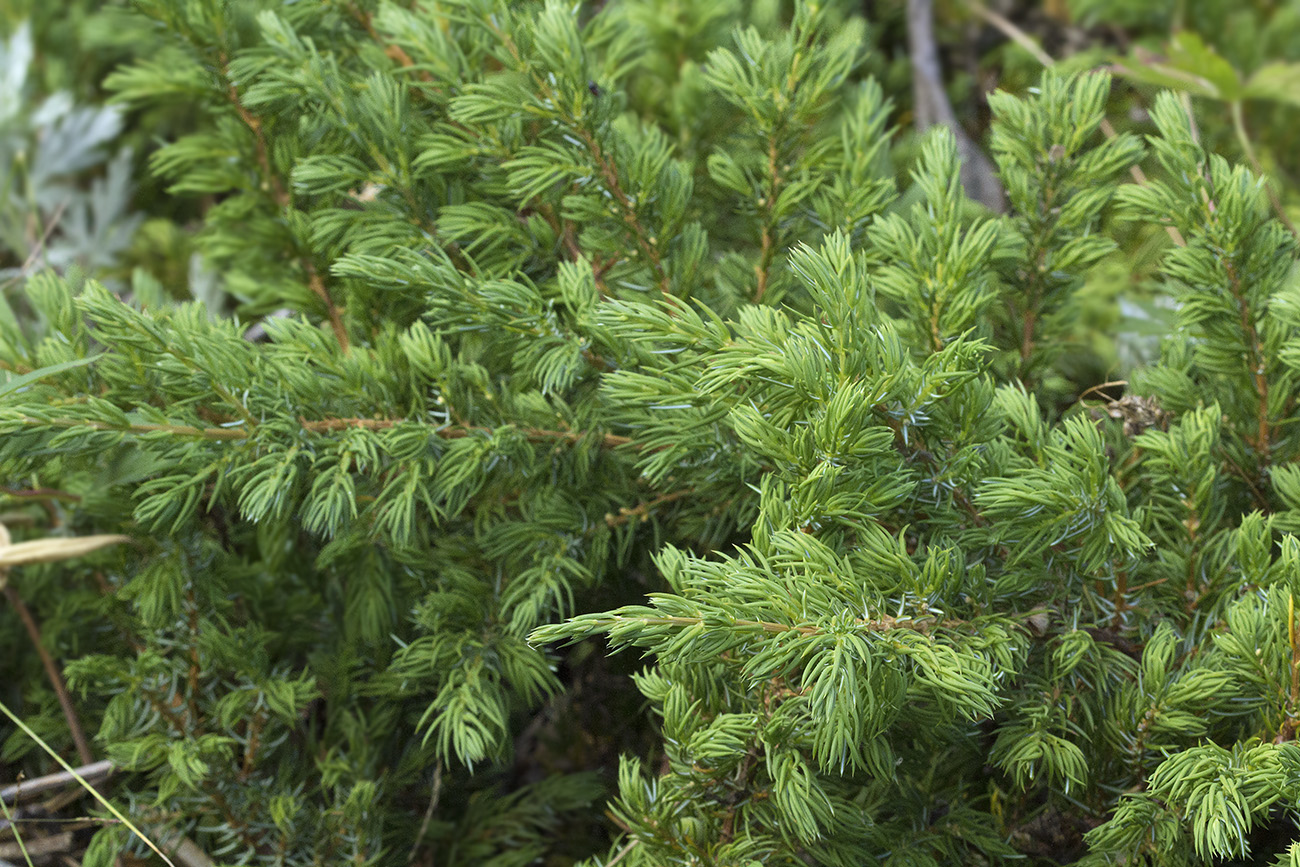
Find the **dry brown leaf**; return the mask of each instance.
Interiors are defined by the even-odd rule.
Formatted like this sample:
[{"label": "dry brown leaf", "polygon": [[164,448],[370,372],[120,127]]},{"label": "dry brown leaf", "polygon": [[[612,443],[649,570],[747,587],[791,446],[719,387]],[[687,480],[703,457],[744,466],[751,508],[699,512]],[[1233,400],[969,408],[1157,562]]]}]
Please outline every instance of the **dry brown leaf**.
[{"label": "dry brown leaf", "polygon": [[1108,414],[1115,419],[1123,419],[1123,429],[1126,436],[1131,438],[1137,436],[1147,429],[1153,427],[1166,431],[1172,415],[1160,408],[1157,398],[1128,394],[1117,400],[1110,401],[1107,405]]}]

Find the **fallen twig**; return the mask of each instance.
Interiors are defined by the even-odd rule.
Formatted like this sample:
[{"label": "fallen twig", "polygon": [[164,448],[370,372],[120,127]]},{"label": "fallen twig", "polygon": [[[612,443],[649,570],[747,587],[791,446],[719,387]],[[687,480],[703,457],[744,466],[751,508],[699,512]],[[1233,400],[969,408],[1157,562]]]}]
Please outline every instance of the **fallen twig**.
[{"label": "fallen twig", "polygon": [[47,792],[78,782],[77,775],[89,783],[97,783],[108,777],[116,767],[112,760],[102,760],[84,765],[75,769],[75,774],[67,771],[61,771],[18,782],[0,789],[0,800],[11,805],[33,800]]}]

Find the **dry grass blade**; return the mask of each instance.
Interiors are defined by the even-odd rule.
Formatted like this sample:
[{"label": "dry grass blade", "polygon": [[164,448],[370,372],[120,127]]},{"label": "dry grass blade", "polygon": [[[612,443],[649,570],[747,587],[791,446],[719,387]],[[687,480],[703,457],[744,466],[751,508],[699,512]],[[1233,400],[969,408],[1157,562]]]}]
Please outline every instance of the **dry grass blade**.
[{"label": "dry grass blade", "polygon": [[173,861],[129,819],[110,802],[28,726],[10,710],[6,704],[0,701],[0,712],[5,716],[64,769],[93,797],[107,810],[135,835],[169,867],[178,867]]},{"label": "dry grass blade", "polygon": [[132,541],[130,536],[115,534],[103,534],[72,537],[53,537],[12,544],[0,544],[0,570],[22,565],[56,562],[81,556],[111,545]]},{"label": "dry grass blade", "polygon": [[19,849],[28,867],[33,867],[33,862],[16,824],[14,822],[14,818],[4,801],[0,799],[0,813],[9,824],[18,849]]}]

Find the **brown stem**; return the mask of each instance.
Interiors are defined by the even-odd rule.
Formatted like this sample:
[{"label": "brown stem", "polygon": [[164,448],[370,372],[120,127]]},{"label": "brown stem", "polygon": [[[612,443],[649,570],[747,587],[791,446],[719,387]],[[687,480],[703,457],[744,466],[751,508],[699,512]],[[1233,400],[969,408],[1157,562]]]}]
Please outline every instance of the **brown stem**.
[{"label": "brown stem", "polygon": [[[268,190],[276,207],[283,210],[290,206],[291,198],[281,179],[272,167],[261,119],[242,104],[236,86],[232,83],[228,86],[228,97],[241,120],[253,134],[256,157],[263,178],[262,187]],[[324,302],[332,328],[343,352],[348,353],[350,345],[338,311],[314,263],[304,256],[302,263],[308,277],[308,284],[311,291]],[[221,61],[223,76],[229,81],[228,62],[223,54]]]},{"label": "brown stem", "polygon": [[91,765],[94,761],[94,757],[59,669],[53,659],[43,645],[39,627],[29,610],[13,586],[5,582],[3,589],[5,598],[21,619],[55,692],[69,728],[69,731],[82,765]]},{"label": "brown stem", "polygon": [[1300,636],[1297,632],[1294,605],[1294,597],[1291,596],[1288,603],[1288,634],[1291,651],[1290,696],[1293,712],[1300,707]]},{"label": "brown stem", "polygon": [[723,823],[719,835],[719,843],[725,846],[731,843],[734,835],[734,827],[736,812],[736,807],[733,803],[726,807],[723,819]]},{"label": "brown stem", "polygon": [[633,838],[620,849],[616,854],[604,867],[613,867],[626,856],[641,842],[639,838]]},{"label": "brown stem", "polygon": [[260,738],[261,732],[267,720],[265,712],[258,712],[249,722],[245,748],[238,779],[242,783],[246,782],[252,773],[260,746]]},{"label": "brown stem", "polygon": [[[555,234],[560,238],[571,261],[578,261],[586,256],[578,243],[573,224],[556,213],[554,207],[548,203],[538,203],[538,211],[548,223]],[[602,297],[609,297],[611,293],[603,277],[613,263],[599,264],[593,259],[591,265],[597,290]]]},{"label": "brown stem", "polygon": [[[1045,281],[1044,269],[1046,255],[1045,251],[1055,220],[1049,217],[1046,225],[1040,223],[1036,232],[1035,245],[1038,250],[1034,269],[1027,279],[1029,290],[1025,308],[1021,345],[1020,379],[1026,388],[1031,388],[1030,371],[1030,361],[1035,348],[1035,328],[1038,323]],[[1052,214],[1057,189],[1054,184],[1044,191],[1043,200],[1043,213]]]},{"label": "brown stem", "polygon": [[[374,430],[390,428],[408,421],[404,419],[339,418],[316,421],[300,419],[303,429],[314,432],[324,432],[341,430],[351,427],[357,427]],[[533,428],[521,428],[530,441],[546,441],[555,440],[577,442],[589,434],[583,431],[561,431]],[[493,428],[465,425],[437,429],[436,434],[445,439],[459,439],[478,433],[493,434]],[[602,445],[609,448],[632,444],[632,438],[613,434],[606,434],[601,437]]]},{"label": "brown stem", "polygon": [[[354,3],[349,2],[348,7],[349,11],[367,33],[374,42],[383,46],[385,55],[396,62],[405,69],[415,66],[414,60],[399,46],[392,44],[385,44],[373,24],[373,16],[365,10],[361,9]],[[434,77],[426,70],[418,70],[416,74],[424,81],[431,82]]]},{"label": "brown stem", "polygon": [[1036,322],[1036,310],[1031,307],[1026,310],[1022,332],[1021,358],[1022,368],[1022,373],[1027,367],[1028,360],[1032,354],[1034,346],[1034,329]]},{"label": "brown stem", "polygon": [[179,436],[193,436],[213,440],[222,440],[229,441],[247,439],[248,431],[236,428],[201,428],[185,425],[153,424],[136,424],[123,426],[89,420],[64,418],[42,419],[23,417],[17,420],[24,424],[35,426],[43,425],[66,428],[77,427],[86,427],[93,430],[118,431],[143,434],[163,432]]},{"label": "brown stem", "polygon": [[627,523],[634,518],[642,522],[648,520],[650,511],[656,507],[694,494],[695,490],[691,487],[665,494],[648,501],[641,503],[634,507],[620,507],[618,514],[609,513],[605,515],[605,521],[608,526],[613,527],[619,526]]},{"label": "brown stem", "polygon": [[[374,27],[372,15],[349,2],[349,9],[355,19],[360,23],[372,40],[384,46],[384,54],[404,68],[409,69],[415,66],[415,61],[399,45],[386,44]],[[584,255],[577,241],[572,223],[557,216],[550,204],[542,204],[539,210],[563,243],[571,259],[575,261]],[[592,259],[592,268],[598,292],[607,298],[611,293],[604,280],[604,274],[617,260],[600,265]],[[584,349],[583,356],[595,366],[608,369],[608,363],[597,354]],[[426,70],[416,70],[415,74],[423,82],[432,84],[436,79]],[[455,244],[447,244],[448,248],[455,258],[460,259]],[[436,237],[436,227],[421,225],[431,236]],[[498,35],[505,39],[514,52],[513,44],[498,30]],[[458,129],[467,129],[462,124],[452,122]]]},{"label": "brown stem", "polygon": [[1168,582],[1169,576],[1158,578],[1133,587],[1129,588],[1129,594],[1135,594],[1153,587],[1159,586]]},{"label": "brown stem", "polygon": [[776,135],[774,131],[769,137],[768,160],[769,187],[766,197],[766,218],[762,228],[760,261],[755,267],[757,285],[754,297],[754,304],[761,301],[767,288],[771,266],[775,256],[776,242],[774,220],[776,213],[776,200],[779,194],[782,181],[779,168],[779,158]]},{"label": "brown stem", "polygon": [[40,237],[21,267],[21,272],[27,274],[39,257],[42,261],[42,267],[48,262],[44,258],[44,253],[46,249],[46,245],[60,221],[67,204],[66,200],[59,203]]},{"label": "brown stem", "polygon": [[259,854],[265,854],[269,848],[265,841],[266,831],[255,829],[237,815],[229,802],[221,792],[213,790],[208,796],[209,800],[217,807],[226,823],[239,837],[243,844]]},{"label": "brown stem", "polygon": [[942,351],[944,342],[940,326],[940,321],[942,310],[939,298],[936,295],[930,308],[930,323],[931,351],[935,353]]},{"label": "brown stem", "polygon": [[307,271],[309,287],[314,294],[324,302],[335,336],[342,350],[346,355],[350,350],[350,342],[338,309],[332,299],[324,281],[314,263],[304,259],[304,264]]},{"label": "brown stem", "polygon": [[[435,765],[429,802],[413,844],[407,859],[407,864],[413,864],[418,853],[422,841],[439,803],[441,793],[443,769],[442,761],[438,760]],[[432,865],[433,854],[431,854],[429,863]]]},{"label": "brown stem", "polygon": [[666,296],[671,296],[671,281],[664,267],[655,237],[649,234],[641,223],[631,199],[623,189],[615,166],[612,160],[606,156],[600,144],[589,130],[581,129],[576,131],[587,147],[609,191],[613,196],[620,209],[624,222],[630,229],[640,250],[646,257],[657,279],[661,293]]},{"label": "brown stem", "polygon": [[[631,231],[639,248],[654,272],[662,294],[671,298],[671,282],[663,264],[656,238],[648,232],[641,223],[631,199],[623,189],[614,161],[609,158],[591,130],[583,126],[572,124],[573,132],[581,139],[602,179],[606,188],[618,206],[624,222]],[[507,49],[521,72],[532,72],[533,80],[554,106],[560,106],[565,103],[544,77],[534,70],[530,70],[514,40],[500,28],[493,16],[485,22]]]},{"label": "brown stem", "polygon": [[[272,168],[261,119],[248,110],[242,103],[235,85],[230,83],[226,94],[241,120],[253,134],[256,158],[262,175],[262,187],[270,191],[273,200],[278,207],[287,207],[290,201],[288,193],[279,177]],[[221,58],[222,74],[229,82],[228,61],[223,54]]]},{"label": "brown stem", "polygon": [[1188,512],[1187,516],[1182,522],[1188,534],[1191,550],[1187,559],[1184,594],[1188,612],[1193,611],[1204,592],[1198,592],[1197,565],[1200,554],[1200,541],[1199,536],[1200,518],[1193,498],[1189,497],[1182,502]]}]

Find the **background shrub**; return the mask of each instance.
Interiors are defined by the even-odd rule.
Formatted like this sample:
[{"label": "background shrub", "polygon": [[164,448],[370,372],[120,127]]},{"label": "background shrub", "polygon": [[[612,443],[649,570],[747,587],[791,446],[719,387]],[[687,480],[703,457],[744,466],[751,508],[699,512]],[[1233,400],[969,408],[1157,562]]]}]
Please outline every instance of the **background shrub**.
[{"label": "background shrub", "polygon": [[[1171,92],[1109,130],[1107,113],[1147,98],[1099,73],[1047,72],[1030,92],[989,96],[987,145],[1006,196],[1003,215],[966,200],[954,132],[895,133],[909,106],[897,66],[849,3],[612,3],[213,3],[138,2],[153,22],[146,53],[105,80],[121,109],[83,108],[87,119],[128,117],[170,139],[148,157],[168,196],[117,199],[152,219],[93,268],[101,281],[16,266],[13,315],[0,316],[0,458],[15,539],[126,533],[134,544],[10,570],[4,622],[34,610],[96,743],[81,748],[23,632],[0,630],[7,699],[54,748],[115,761],[114,795],[163,839],[187,838],[222,863],[630,863],[1203,863],[1252,858],[1297,864],[1300,542],[1295,239],[1283,220],[1290,194],[1205,148],[1217,140]],[[1120,291],[1139,311],[1173,298],[1158,360],[1107,383],[1107,367],[1153,350],[1103,338]],[[91,204],[114,176],[102,146],[65,194]],[[35,84],[8,141],[50,146]],[[91,841],[84,863],[105,864],[141,843],[108,824]],[[0,757],[34,776],[47,766],[28,736],[14,731]],[[1170,64],[1127,64],[1127,77],[1168,83]],[[5,49],[11,77],[26,31],[15,30]],[[1226,122],[1241,145],[1245,95]],[[646,660],[603,654],[637,646]]]}]

